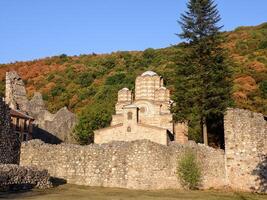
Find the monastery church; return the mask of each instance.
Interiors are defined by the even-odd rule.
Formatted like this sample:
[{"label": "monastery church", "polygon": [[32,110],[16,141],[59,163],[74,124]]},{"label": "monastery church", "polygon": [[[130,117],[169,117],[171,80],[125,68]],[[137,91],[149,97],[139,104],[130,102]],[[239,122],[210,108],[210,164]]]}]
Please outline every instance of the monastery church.
[{"label": "monastery church", "polygon": [[133,96],[132,92],[128,88],[124,88],[118,92],[118,100],[116,106],[116,114],[112,116],[111,126],[106,128],[95,131],[94,142],[98,144],[111,142],[112,141],[129,141],[147,139],[160,144],[166,145],[171,141],[176,141],[180,143],[184,143],[188,140],[187,135],[187,126],[183,123],[173,124],[173,116],[170,111],[173,102],[170,98],[170,91],[164,87],[163,78],[154,72],[152,71],[148,71],[137,77],[135,83],[135,95]]}]

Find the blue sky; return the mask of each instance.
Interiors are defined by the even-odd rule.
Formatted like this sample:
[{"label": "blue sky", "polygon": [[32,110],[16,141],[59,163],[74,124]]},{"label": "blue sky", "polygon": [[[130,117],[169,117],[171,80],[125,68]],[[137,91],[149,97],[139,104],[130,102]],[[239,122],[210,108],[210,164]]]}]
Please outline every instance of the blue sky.
[{"label": "blue sky", "polygon": [[[186,9],[186,0],[0,0],[0,63],[6,63],[10,62],[35,59],[64,53],[70,55],[88,54],[93,52],[98,53],[107,53],[120,50],[142,50],[148,48],[158,48],[165,47],[180,42],[179,38],[174,35],[180,32],[180,28],[176,22],[182,12]],[[267,21],[267,0],[216,0],[220,12],[222,17],[225,30],[232,30],[238,26],[251,25],[256,25]]]}]

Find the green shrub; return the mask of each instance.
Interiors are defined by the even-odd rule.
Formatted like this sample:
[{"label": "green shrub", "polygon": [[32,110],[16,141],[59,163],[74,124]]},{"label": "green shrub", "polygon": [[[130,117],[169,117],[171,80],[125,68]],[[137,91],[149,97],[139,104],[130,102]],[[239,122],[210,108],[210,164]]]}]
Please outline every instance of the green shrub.
[{"label": "green shrub", "polygon": [[146,59],[154,59],[156,55],[155,52],[155,50],[153,48],[150,48],[146,49],[143,53],[143,57]]},{"label": "green shrub", "polygon": [[114,75],[113,76],[107,77],[105,84],[106,85],[114,85],[123,84],[125,82],[126,76],[124,73],[118,73]]},{"label": "green shrub", "polygon": [[87,107],[79,116],[79,120],[74,130],[75,136],[79,143],[83,145],[90,143],[93,141],[93,137],[94,131],[95,130],[108,126],[111,120],[111,111],[106,104],[95,104],[94,107],[90,106]]},{"label": "green shrub", "polygon": [[73,80],[74,79],[76,75],[74,70],[72,66],[71,68],[70,65],[65,71],[67,78]]},{"label": "green shrub", "polygon": [[63,59],[67,58],[67,55],[65,54],[61,54],[60,56],[59,54],[59,58]]},{"label": "green shrub", "polygon": [[5,87],[5,83],[2,81],[0,81],[0,99],[3,95],[4,97]]},{"label": "green shrub", "polygon": [[262,41],[261,43],[260,41],[259,48],[260,49],[267,49],[267,41]]},{"label": "green shrub", "polygon": [[264,23],[260,25],[260,28],[263,29],[267,29],[267,23]]},{"label": "green shrub", "polygon": [[267,58],[264,56],[259,56],[258,58],[257,56],[257,61],[258,61],[264,64],[267,64]]},{"label": "green shrub", "polygon": [[58,58],[56,62],[58,64],[63,64],[68,61],[68,56],[66,54],[62,54],[57,57]]},{"label": "green shrub", "polygon": [[97,90],[95,87],[91,87],[91,86],[87,88],[83,88],[79,90],[76,92],[78,95],[79,100],[84,100],[96,94]]},{"label": "green shrub", "polygon": [[111,69],[115,67],[116,65],[116,58],[112,57],[107,57],[106,59],[102,60],[101,59],[100,66],[101,64],[104,68],[108,69]]},{"label": "green shrub", "polygon": [[87,73],[83,73],[78,76],[78,77],[74,82],[82,86],[82,87],[86,87],[91,85],[91,84],[94,80],[94,78],[92,74],[88,72]]},{"label": "green shrub", "polygon": [[248,44],[246,42],[242,41],[238,41],[236,44],[236,48],[238,52],[242,55],[245,55],[248,51]]},{"label": "green shrub", "polygon": [[54,97],[60,95],[64,92],[65,92],[65,88],[62,86],[58,85],[54,87],[51,91],[51,95]]},{"label": "green shrub", "polygon": [[49,99],[49,98],[48,94],[45,93],[43,94],[42,95],[44,101],[48,101]]},{"label": "green shrub", "polygon": [[262,81],[260,84],[260,90],[264,98],[267,98],[267,81]]},{"label": "green shrub", "polygon": [[177,174],[180,181],[183,187],[187,189],[192,189],[190,190],[196,189],[199,187],[201,180],[201,170],[197,161],[195,153],[191,150],[186,150],[184,154],[178,161]]}]

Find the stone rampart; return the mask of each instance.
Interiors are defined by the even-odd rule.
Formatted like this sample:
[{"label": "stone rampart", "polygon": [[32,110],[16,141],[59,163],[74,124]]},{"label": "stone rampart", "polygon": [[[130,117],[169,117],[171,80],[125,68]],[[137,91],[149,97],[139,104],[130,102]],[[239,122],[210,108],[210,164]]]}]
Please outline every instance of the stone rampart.
[{"label": "stone rampart", "polygon": [[267,127],[266,118],[261,114],[239,109],[229,109],[226,114],[224,122],[225,136],[225,152],[222,150],[218,150],[202,145],[191,142],[184,144],[179,144],[172,142],[167,146],[154,143],[148,140],[140,140],[129,142],[113,142],[106,144],[92,144],[88,146],[81,146],[68,144],[52,145],[46,144],[38,140],[34,140],[23,144],[21,151],[21,164],[27,166],[36,166],[42,169],[47,169],[49,173],[53,176],[67,180],[68,183],[92,186],[117,187],[133,189],[168,189],[181,187],[176,175],[177,161],[188,148],[195,151],[203,173],[202,186],[203,189],[212,188],[219,188],[224,186],[228,186],[236,190],[263,192],[267,193]]},{"label": "stone rampart", "polygon": [[254,113],[250,111],[246,110],[238,109],[229,109],[226,114],[224,122],[225,126],[225,143],[226,165],[226,173],[229,186],[233,188],[247,191],[250,190],[254,191],[267,192],[267,123],[263,115],[259,113]]},{"label": "stone rampart", "polygon": [[219,188],[225,185],[224,151],[218,150],[191,142],[185,145],[180,145],[172,142],[169,146],[162,145],[146,140],[142,140],[130,142],[115,142],[100,145],[94,144],[87,146],[82,146],[67,144],[52,145],[43,143],[39,140],[33,140],[22,144],[21,155],[21,164],[25,166],[35,166],[39,169],[47,169],[52,176],[64,179],[69,183],[73,184],[93,186],[116,187],[134,189],[160,189],[181,188],[176,173],[177,161],[187,148],[195,150],[203,172],[203,188]]}]

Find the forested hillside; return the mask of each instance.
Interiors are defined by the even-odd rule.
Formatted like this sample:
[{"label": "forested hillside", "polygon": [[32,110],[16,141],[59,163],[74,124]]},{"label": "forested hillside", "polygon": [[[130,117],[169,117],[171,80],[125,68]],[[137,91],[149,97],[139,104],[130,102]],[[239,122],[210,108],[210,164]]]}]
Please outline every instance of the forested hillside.
[{"label": "forested hillside", "polygon": [[[85,125],[89,128],[103,126],[107,125],[109,121],[114,108],[118,90],[124,87],[133,88],[135,77],[143,72],[147,70],[152,70],[163,76],[167,86],[172,92],[174,89],[175,71],[177,60],[179,60],[185,50],[182,44],[162,49],[148,49],[142,52],[119,52],[108,54],[98,55],[94,54],[75,56],[67,56],[63,54],[59,56],[26,62],[19,62],[0,65],[0,95],[4,93],[4,80],[5,72],[11,70],[16,70],[23,79],[26,85],[29,97],[36,91],[40,91],[50,111],[54,112],[65,105],[71,110],[80,115],[80,119],[86,122],[90,121],[90,117],[94,116],[93,124]],[[236,107],[249,109],[257,112],[261,112],[267,115],[267,23],[254,27],[241,27],[231,32],[224,33],[227,39],[225,43],[225,47],[234,61],[231,68],[233,76],[234,85],[232,95]]]}]

